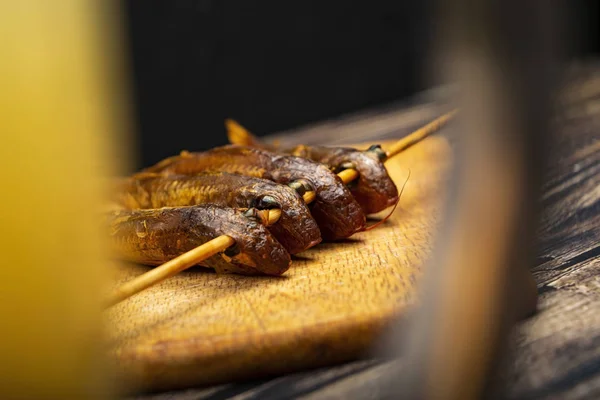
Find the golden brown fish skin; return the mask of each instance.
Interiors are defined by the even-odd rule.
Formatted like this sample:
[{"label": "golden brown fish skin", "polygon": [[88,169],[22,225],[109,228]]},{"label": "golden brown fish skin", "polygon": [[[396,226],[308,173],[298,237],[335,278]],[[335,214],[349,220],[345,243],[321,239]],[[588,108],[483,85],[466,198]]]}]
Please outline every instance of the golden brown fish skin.
[{"label": "golden brown fish skin", "polygon": [[358,180],[349,184],[350,191],[361,206],[365,214],[374,214],[394,205],[398,200],[398,190],[383,163],[381,155],[386,153],[375,151],[379,146],[372,146],[373,150],[361,151],[351,148],[301,145],[290,149],[282,150],[284,152],[325,164],[336,173],[343,169],[352,168],[356,169],[359,174]]},{"label": "golden brown fish skin", "polygon": [[237,174],[208,172],[198,175],[166,175],[148,174],[122,181],[114,190],[114,201],[128,208],[152,208],[186,206],[212,203],[217,205],[238,208],[248,208],[253,207],[259,209],[280,208],[282,212],[279,220],[268,228],[289,253],[296,254],[321,242],[321,234],[318,226],[306,205],[296,191],[285,185],[278,184],[265,179],[253,178]]},{"label": "golden brown fish skin", "polygon": [[241,210],[210,205],[140,210],[124,210],[111,213],[108,217],[111,243],[116,256],[125,260],[150,265],[159,265],[221,235],[228,235],[236,241],[235,245],[222,254],[218,254],[203,261],[201,265],[214,269],[219,273],[234,273],[250,275],[280,275],[288,269],[291,262],[290,255],[268,230],[255,219],[246,217]]},{"label": "golden brown fish skin", "polygon": [[192,175],[208,171],[216,171],[233,173],[266,179],[282,184],[287,184],[299,179],[306,179],[316,189],[316,199],[310,207],[312,214],[320,229],[324,240],[335,240],[349,237],[353,234],[364,229],[366,222],[365,216],[359,204],[337,175],[330,171],[327,166],[304,158],[278,154],[263,150],[244,146],[229,145],[198,153],[184,153],[147,169],[143,172],[157,172],[165,175],[174,174],[183,174]]}]

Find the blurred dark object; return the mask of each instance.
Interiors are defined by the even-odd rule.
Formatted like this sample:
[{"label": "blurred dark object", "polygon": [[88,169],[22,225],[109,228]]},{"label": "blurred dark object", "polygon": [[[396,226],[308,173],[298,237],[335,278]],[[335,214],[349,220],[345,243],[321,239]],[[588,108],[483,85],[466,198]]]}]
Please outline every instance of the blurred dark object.
[{"label": "blurred dark object", "polygon": [[537,308],[537,289],[528,270],[535,260],[536,237],[541,181],[553,128],[550,122],[555,116],[554,101],[564,62],[562,48],[567,37],[561,1],[540,0],[523,3],[500,1],[474,3],[466,0],[439,1],[439,74],[460,87],[460,93],[451,100],[461,111],[453,133],[457,139],[456,164],[446,208],[443,213],[444,224],[440,231],[420,297],[422,301],[409,328],[409,336],[404,345],[411,371],[398,376],[404,378],[395,390],[412,399],[485,399],[503,397],[496,377],[504,372],[507,345],[512,328],[524,313],[531,315]]},{"label": "blurred dark object", "polygon": [[425,87],[422,73],[429,28],[427,8],[430,1],[402,2],[379,0],[372,2],[315,1],[299,2],[262,1],[258,2],[194,0],[174,1],[130,1],[126,2],[132,54],[141,166],[147,166],[184,149],[199,150],[227,143],[223,123],[226,116],[236,119],[257,134],[261,135],[407,97]]},{"label": "blurred dark object", "polygon": [[572,9],[574,13],[570,16],[570,29],[572,33],[576,38],[573,40],[569,40],[565,50],[569,51],[568,55],[572,57],[591,57],[600,55],[600,3],[596,0],[584,0],[582,1],[570,2],[562,1],[569,7],[564,10]]}]

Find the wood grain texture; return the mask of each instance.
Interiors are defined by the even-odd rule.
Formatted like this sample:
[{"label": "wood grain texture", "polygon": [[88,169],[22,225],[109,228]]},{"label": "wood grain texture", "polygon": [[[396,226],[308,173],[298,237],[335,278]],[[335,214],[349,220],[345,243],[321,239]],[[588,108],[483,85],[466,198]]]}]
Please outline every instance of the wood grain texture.
[{"label": "wood grain texture", "polygon": [[[283,277],[275,278],[219,275],[200,270],[188,270],[117,305],[108,312],[110,336],[119,376],[136,389],[153,390],[212,384],[273,375],[354,359],[363,354],[394,315],[401,312],[414,301],[415,285],[420,274],[420,265],[429,252],[443,196],[441,189],[451,162],[450,146],[442,136],[427,139],[388,162],[388,168],[392,177],[400,187],[411,174],[399,205],[391,219],[372,231],[359,233],[344,242],[322,244],[301,254]],[[142,266],[124,265],[115,269],[115,283],[122,283],[148,269]]]}]

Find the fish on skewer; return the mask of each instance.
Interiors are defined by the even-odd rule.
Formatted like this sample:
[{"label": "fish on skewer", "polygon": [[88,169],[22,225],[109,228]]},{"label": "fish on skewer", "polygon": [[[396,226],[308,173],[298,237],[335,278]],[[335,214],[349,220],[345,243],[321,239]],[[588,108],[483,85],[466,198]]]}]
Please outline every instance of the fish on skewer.
[{"label": "fish on skewer", "polygon": [[112,192],[112,201],[128,209],[144,209],[212,204],[236,208],[254,208],[258,210],[280,210],[280,216],[277,223],[267,226],[269,230],[290,254],[296,254],[321,242],[321,234],[318,226],[303,199],[294,189],[268,180],[221,172],[208,172],[196,175],[164,175],[148,172],[119,180],[114,186]]},{"label": "fish on skewer", "polygon": [[[237,242],[230,236],[223,234],[185,252],[176,256],[158,267],[117,288],[107,302],[108,306],[113,305],[189,267],[210,259],[222,252],[232,251],[236,253]],[[440,117],[397,142],[390,150],[384,153],[379,146],[371,146],[368,151],[375,153],[381,162],[388,158],[392,157],[438,130],[448,122],[458,112],[455,110]],[[206,164],[210,157],[205,158],[199,163],[190,162],[191,154],[183,151],[181,155],[166,159],[138,175],[138,178],[147,173],[160,173],[164,176],[174,175],[178,169],[192,175],[196,174],[203,170],[212,170]],[[234,172],[245,169],[246,175],[266,177],[264,165],[277,166],[277,163],[260,162],[260,156],[248,163],[244,163],[239,157],[244,152],[257,155],[258,151],[252,152],[246,148],[240,150],[240,146],[225,146],[230,149],[235,148],[236,159],[228,162],[226,157],[217,158],[217,164],[226,171],[233,166]],[[244,214],[248,218],[259,220],[264,224],[277,221],[280,212],[271,214],[269,210],[248,209]],[[361,177],[354,164],[352,168],[344,169],[337,174],[337,178],[344,184],[350,184]],[[296,179],[291,181],[284,182],[297,190],[299,194],[305,196],[315,188],[305,179]],[[135,256],[139,250],[128,248]],[[227,261],[229,256],[223,252],[222,257]],[[181,162],[182,157],[188,158],[187,162]],[[158,211],[150,208],[150,212]],[[272,215],[277,216],[271,220]],[[293,175],[288,172],[288,177]],[[310,201],[305,197],[305,202]]]},{"label": "fish on skewer", "polygon": [[311,190],[315,191],[315,200],[310,206],[311,213],[318,224],[323,240],[336,240],[346,238],[365,228],[366,219],[361,207],[341,179],[325,165],[303,158],[293,156],[277,154],[264,150],[241,146],[229,145],[202,152],[183,152],[179,155],[165,159],[157,164],[142,171],[141,174],[156,173],[163,175],[193,175],[211,171],[235,173],[247,176],[261,178],[288,185],[301,193]]},{"label": "fish on skewer", "polygon": [[107,221],[111,246],[114,254],[124,260],[149,265],[160,265],[224,234],[233,239],[235,244],[222,253],[213,256],[201,261],[200,265],[214,269],[219,273],[234,273],[248,275],[281,275],[289,268],[291,261],[290,255],[265,226],[265,221],[258,217],[256,210],[252,209],[243,210],[212,205],[198,205],[186,207],[167,207],[155,209],[122,210],[109,213]]},{"label": "fish on skewer", "polygon": [[344,147],[298,145],[286,148],[275,144],[270,144],[263,142],[234,120],[226,119],[225,124],[229,140],[232,144],[262,149],[305,158],[327,165],[333,172],[337,173],[343,170],[352,169],[359,173],[358,179],[349,186],[350,191],[360,204],[366,215],[376,213],[396,204],[398,200],[398,191],[384,164],[387,159],[415,144],[432,134],[438,131],[450,121],[458,111],[454,110],[445,114],[400,140],[387,152],[382,149],[380,145],[372,145],[365,151]]},{"label": "fish on skewer", "polygon": [[359,174],[359,178],[348,187],[350,191],[362,208],[365,214],[374,214],[396,204],[398,200],[398,189],[388,173],[384,163],[387,158],[385,153],[379,145],[374,145],[364,152],[353,148],[299,145],[288,148],[282,148],[262,142],[239,124],[232,120],[227,120],[226,124],[229,139],[232,144],[248,146],[309,159],[326,165],[332,172],[337,173],[346,169],[355,169]]}]

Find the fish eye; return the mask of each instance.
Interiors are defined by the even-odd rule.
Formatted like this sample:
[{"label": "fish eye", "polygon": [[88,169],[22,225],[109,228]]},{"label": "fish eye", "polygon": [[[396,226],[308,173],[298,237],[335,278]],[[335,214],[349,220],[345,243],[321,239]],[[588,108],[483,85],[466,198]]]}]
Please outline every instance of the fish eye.
[{"label": "fish eye", "polygon": [[315,191],[314,187],[311,183],[304,179],[300,179],[290,182],[288,186],[295,190],[301,196],[302,196],[307,192],[311,191]]},{"label": "fish eye", "polygon": [[223,254],[230,258],[233,257],[234,257],[241,253],[241,250],[237,244],[233,244],[235,245],[229,247],[225,250]]},{"label": "fish eye", "polygon": [[281,206],[277,200],[273,197],[269,195],[264,195],[256,198],[252,200],[251,206],[259,210],[264,210],[268,209],[281,208]]},{"label": "fish eye", "polygon": [[385,151],[381,148],[381,145],[375,144],[377,145],[372,145],[368,148],[367,152],[371,152],[375,154],[378,158],[381,161],[385,161],[387,157],[387,155]]}]

